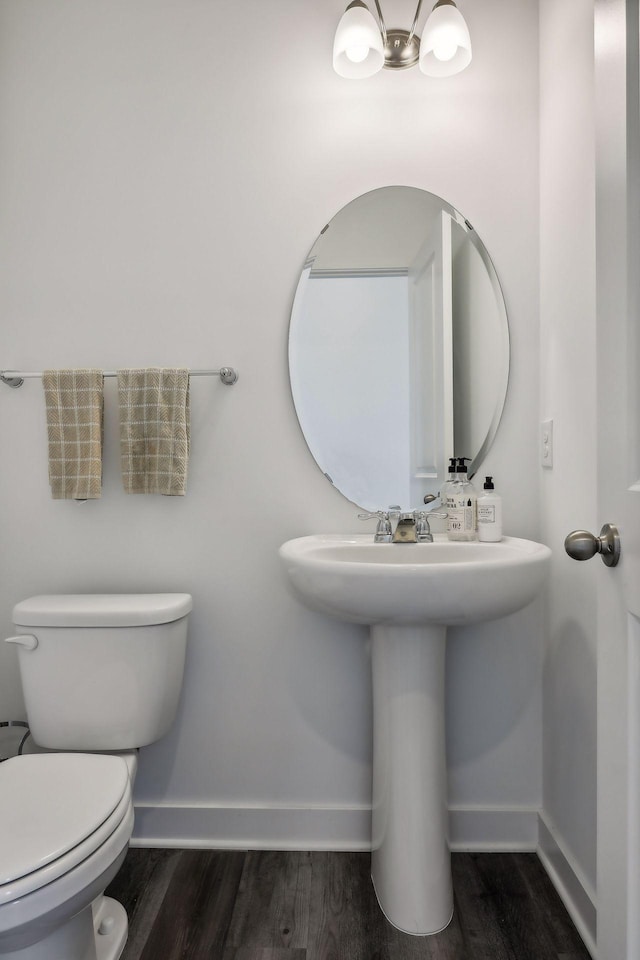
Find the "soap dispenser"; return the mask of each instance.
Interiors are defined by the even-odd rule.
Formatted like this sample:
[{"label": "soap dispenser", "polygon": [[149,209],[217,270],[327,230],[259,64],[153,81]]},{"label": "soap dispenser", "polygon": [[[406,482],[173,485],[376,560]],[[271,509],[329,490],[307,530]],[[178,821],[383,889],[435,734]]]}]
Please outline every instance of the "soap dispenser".
[{"label": "soap dispenser", "polygon": [[457,473],[456,458],[454,457],[449,458],[448,475],[447,480],[442,485],[440,492],[440,500],[443,508],[446,504],[449,493],[457,479]]},{"label": "soap dispenser", "polygon": [[454,541],[472,541],[477,539],[477,496],[473,486],[467,477],[466,458],[458,458],[457,473],[457,478],[451,485],[447,496],[446,509],[448,515],[447,524],[447,531],[448,539]]},{"label": "soap dispenser", "polygon": [[502,538],[502,504],[501,497],[496,494],[492,476],[486,476],[482,494],[478,496],[477,505],[478,539],[483,542],[499,542]]}]

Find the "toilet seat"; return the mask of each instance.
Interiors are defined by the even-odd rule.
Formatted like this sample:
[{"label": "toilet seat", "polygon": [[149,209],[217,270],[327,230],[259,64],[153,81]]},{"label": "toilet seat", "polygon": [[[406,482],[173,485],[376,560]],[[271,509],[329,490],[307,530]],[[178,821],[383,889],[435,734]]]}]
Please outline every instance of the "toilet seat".
[{"label": "toilet seat", "polygon": [[0,848],[3,852],[0,868],[0,905],[24,897],[70,871],[101,847],[115,832],[131,808],[131,790],[126,762],[118,756],[85,754],[35,754],[9,759],[0,766]]}]

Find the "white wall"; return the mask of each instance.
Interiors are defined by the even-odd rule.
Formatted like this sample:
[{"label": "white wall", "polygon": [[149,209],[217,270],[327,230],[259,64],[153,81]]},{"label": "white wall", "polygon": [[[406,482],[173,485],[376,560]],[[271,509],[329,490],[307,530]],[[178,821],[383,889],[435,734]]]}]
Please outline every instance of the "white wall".
[{"label": "white wall", "polygon": [[553,549],[547,646],[544,676],[544,819],[585,889],[595,897],[596,825],[596,565],[574,563],[563,551],[565,534],[576,528],[599,530],[596,508],[595,384],[597,367],[595,348],[595,189],[593,0],[574,0],[563,4],[540,0],[541,98],[541,418],[554,420],[554,468],[541,470],[543,538]]},{"label": "white wall", "polygon": [[[46,473],[44,416],[39,381],[0,391],[2,550],[0,554],[0,621],[9,633],[13,602],[40,591],[187,590],[195,597],[182,706],[172,734],[142,753],[136,796],[139,805],[167,805],[158,813],[140,806],[137,831],[145,838],[312,845],[364,844],[370,788],[370,677],[365,631],[308,613],[289,593],[275,553],[282,540],[311,532],[360,530],[355,508],[326,483],[303,444],[289,394],[286,359],[288,317],[299,271],[316,235],[333,214],[356,195],[386,184],[409,184],[440,194],[468,217],[491,253],[504,289],[512,332],[512,373],[505,415],[485,471],[494,475],[503,495],[506,533],[537,537],[538,254],[537,3],[533,0],[460,2],[473,36],[474,60],[470,70],[449,81],[429,80],[416,71],[349,83],[332,73],[330,45],[344,0],[313,4],[290,0],[235,5],[216,0],[5,0],[0,6],[0,249],[3,338],[0,366],[26,369],[93,364],[106,369],[147,364],[235,365],[241,378],[232,389],[204,378],[193,383],[193,441],[188,496],[184,499],[125,497],[119,484],[113,381],[107,383],[104,499],[83,505],[49,500]],[[459,809],[537,809],[541,798],[541,622],[535,607],[499,623],[451,632],[448,663],[450,799]],[[22,708],[12,651],[1,651],[0,714],[14,717]],[[388,22],[410,23],[414,4],[387,0]]]}]

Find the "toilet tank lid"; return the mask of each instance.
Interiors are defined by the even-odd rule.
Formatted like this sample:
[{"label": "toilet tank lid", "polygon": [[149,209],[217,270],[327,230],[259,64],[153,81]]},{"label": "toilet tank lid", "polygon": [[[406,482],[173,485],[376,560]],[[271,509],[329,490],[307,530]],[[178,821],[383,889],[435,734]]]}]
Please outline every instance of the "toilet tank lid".
[{"label": "toilet tank lid", "polygon": [[13,609],[13,623],[17,626],[140,626],[167,623],[180,619],[191,611],[193,602],[190,594],[175,593],[171,594],[103,594],[47,595],[36,596],[20,602]]}]

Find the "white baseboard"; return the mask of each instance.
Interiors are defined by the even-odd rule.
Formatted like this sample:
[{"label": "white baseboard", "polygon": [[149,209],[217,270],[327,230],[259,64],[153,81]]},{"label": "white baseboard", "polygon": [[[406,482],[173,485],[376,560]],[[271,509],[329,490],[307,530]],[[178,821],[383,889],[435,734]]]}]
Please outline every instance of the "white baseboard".
[{"label": "white baseboard", "polygon": [[498,807],[460,806],[449,808],[449,842],[451,851],[495,852],[507,851],[516,852],[533,851],[537,850],[538,834],[538,811],[533,808],[514,808]]},{"label": "white baseboard", "polygon": [[264,805],[247,806],[197,805],[158,805],[136,804],[134,830],[131,845],[143,847],[199,848],[212,849],[333,850],[365,851],[370,849],[371,827],[371,811],[369,807],[328,807],[300,806],[276,807]]},{"label": "white baseboard", "polygon": [[597,958],[596,939],[596,928],[597,906],[596,892],[575,861],[550,822],[546,820],[543,813],[538,814],[538,856],[562,900],[586,947],[593,958]]},{"label": "white baseboard", "polygon": [[[193,847],[226,849],[353,850],[370,850],[371,812],[368,807],[297,807],[194,805],[156,805],[138,804],[135,811],[136,815],[132,846]],[[508,808],[456,807],[450,809],[450,842],[452,850],[494,851],[501,850],[535,850],[537,846],[537,811],[529,808],[515,809]]]}]

